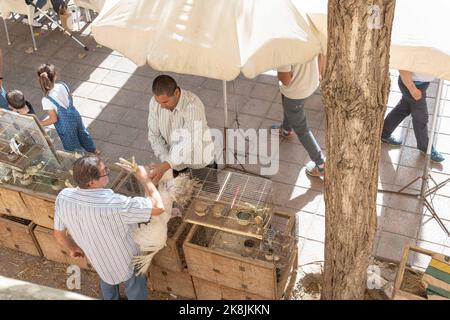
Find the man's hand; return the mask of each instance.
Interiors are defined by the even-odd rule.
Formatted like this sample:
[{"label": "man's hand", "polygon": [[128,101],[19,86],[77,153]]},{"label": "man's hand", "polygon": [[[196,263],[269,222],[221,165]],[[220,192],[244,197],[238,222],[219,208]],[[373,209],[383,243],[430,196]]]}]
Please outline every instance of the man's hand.
[{"label": "man's hand", "polygon": [[413,88],[410,93],[411,93],[411,96],[417,101],[421,99],[422,98],[422,94],[421,90],[417,89],[418,88]]},{"label": "man's hand", "polygon": [[142,166],[138,166],[138,170],[135,173],[135,177],[142,183],[143,183],[147,182],[150,178],[146,167]]},{"label": "man's hand", "polygon": [[85,256],[85,255],[81,248],[77,247],[72,250],[71,250],[69,254],[70,254],[70,257],[75,258],[84,258]]},{"label": "man's hand", "polygon": [[150,179],[156,184],[158,183],[166,171],[170,169],[170,165],[166,162],[164,162],[155,166],[151,167],[149,174]]}]

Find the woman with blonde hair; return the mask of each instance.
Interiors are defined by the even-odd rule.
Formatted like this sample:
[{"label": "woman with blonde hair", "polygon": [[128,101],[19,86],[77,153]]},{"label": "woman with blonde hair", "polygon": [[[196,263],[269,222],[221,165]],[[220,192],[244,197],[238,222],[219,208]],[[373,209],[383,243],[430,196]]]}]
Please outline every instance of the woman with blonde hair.
[{"label": "woman with blonde hair", "polygon": [[84,125],[80,114],[75,108],[73,104],[73,100],[68,87],[64,82],[56,81],[57,76],[54,65],[50,64],[42,64],[38,69],[37,73],[41,89],[44,94],[42,101],[43,110],[46,110],[49,117],[40,123],[44,126],[54,125],[59,136],[66,151],[86,151],[92,153],[97,153],[96,147],[93,141]]}]

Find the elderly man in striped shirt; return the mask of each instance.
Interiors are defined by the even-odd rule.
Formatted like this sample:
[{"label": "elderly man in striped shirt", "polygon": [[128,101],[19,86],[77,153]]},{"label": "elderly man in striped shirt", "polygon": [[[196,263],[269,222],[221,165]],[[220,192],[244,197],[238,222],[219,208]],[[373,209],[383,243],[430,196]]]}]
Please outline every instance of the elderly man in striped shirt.
[{"label": "elderly man in striped shirt", "polygon": [[140,166],[135,176],[145,189],[146,197],[128,197],[115,193],[110,189],[105,189],[109,181],[109,169],[98,156],[86,156],[77,160],[73,166],[73,177],[79,188],[67,188],[61,191],[56,200],[55,206],[54,235],[61,246],[67,249],[72,257],[87,257],[99,275],[102,294],[104,300],[119,300],[119,284],[125,281],[125,293],[129,300],[145,300],[148,294],[145,276],[136,276],[132,263],[132,257],[139,254],[138,246],[133,242],[132,233],[139,223],[144,223],[149,221],[152,215],[156,216],[164,212],[164,206],[159,193],[149,178],[145,168]]},{"label": "elderly man in striped shirt", "polygon": [[207,167],[217,169],[217,165],[214,160],[214,146],[209,128],[206,119],[204,106],[199,97],[187,90],[181,89],[173,78],[167,75],[160,75],[153,81],[152,90],[154,94],[149,104],[148,133],[148,139],[155,154],[162,162],[152,167],[150,177],[156,184],[165,172],[171,168],[174,170],[174,176],[189,168],[196,169]]}]

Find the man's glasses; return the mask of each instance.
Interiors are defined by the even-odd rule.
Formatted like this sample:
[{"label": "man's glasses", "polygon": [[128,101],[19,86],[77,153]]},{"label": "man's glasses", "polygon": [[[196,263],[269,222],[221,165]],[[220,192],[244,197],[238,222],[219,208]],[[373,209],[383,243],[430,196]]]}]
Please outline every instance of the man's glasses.
[{"label": "man's glasses", "polygon": [[100,175],[99,178],[99,179],[103,177],[109,176],[110,172],[110,171],[109,167],[104,166],[106,167],[104,169],[105,173],[104,175]]}]

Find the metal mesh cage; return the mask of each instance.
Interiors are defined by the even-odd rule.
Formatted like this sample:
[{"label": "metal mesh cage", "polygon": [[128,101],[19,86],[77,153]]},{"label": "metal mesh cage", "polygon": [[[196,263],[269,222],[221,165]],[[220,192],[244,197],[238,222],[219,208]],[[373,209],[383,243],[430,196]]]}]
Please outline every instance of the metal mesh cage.
[{"label": "metal mesh cage", "polygon": [[200,187],[194,194],[193,200],[185,215],[185,221],[196,224],[242,235],[262,239],[264,231],[270,221],[272,214],[272,182],[268,179],[245,173],[207,168],[192,170],[192,176],[199,181]]}]

